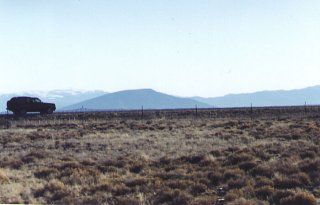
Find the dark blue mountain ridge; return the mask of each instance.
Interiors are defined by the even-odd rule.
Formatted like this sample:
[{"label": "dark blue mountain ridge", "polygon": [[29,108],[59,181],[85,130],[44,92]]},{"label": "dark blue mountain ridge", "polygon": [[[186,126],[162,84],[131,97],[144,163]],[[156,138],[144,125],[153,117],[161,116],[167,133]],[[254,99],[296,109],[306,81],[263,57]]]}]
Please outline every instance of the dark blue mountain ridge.
[{"label": "dark blue mountain ridge", "polygon": [[191,98],[211,105],[217,107],[247,107],[251,105],[256,106],[281,106],[300,105],[304,105],[306,101],[307,105],[320,105],[320,86],[312,86],[314,87],[309,87],[301,89],[287,90],[263,91],[251,93],[237,94],[230,94],[220,97],[205,98],[199,97],[193,97]]},{"label": "dark blue mountain ridge", "polygon": [[151,89],[138,89],[136,90],[127,90],[111,93],[75,104],[70,106],[65,107],[64,110],[90,109],[95,109],[99,110],[101,109],[105,110],[124,109],[139,109],[143,106],[144,109],[164,109],[187,108],[195,108],[195,106],[202,108],[206,108],[211,106],[209,105],[192,99],[172,96],[167,94],[161,93]]}]

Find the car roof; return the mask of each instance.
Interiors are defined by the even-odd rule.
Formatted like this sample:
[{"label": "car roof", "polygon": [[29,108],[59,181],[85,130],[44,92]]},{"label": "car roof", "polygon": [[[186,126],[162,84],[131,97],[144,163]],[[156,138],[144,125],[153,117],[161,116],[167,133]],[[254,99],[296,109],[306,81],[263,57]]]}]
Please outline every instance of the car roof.
[{"label": "car roof", "polygon": [[15,97],[11,98],[15,100],[16,99],[40,99],[36,97],[22,96],[17,96],[19,97]]}]

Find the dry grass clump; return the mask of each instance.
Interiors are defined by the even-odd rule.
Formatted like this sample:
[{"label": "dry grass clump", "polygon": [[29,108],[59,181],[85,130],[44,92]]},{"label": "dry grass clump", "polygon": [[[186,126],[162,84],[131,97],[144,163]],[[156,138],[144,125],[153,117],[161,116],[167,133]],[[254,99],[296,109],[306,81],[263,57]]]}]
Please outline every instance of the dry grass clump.
[{"label": "dry grass clump", "polygon": [[242,189],[234,189],[230,190],[226,190],[226,194],[221,196],[224,197],[224,198],[226,202],[230,202],[235,201],[235,200],[240,198],[243,197],[244,193]]},{"label": "dry grass clump", "polygon": [[16,169],[20,169],[23,165],[24,164],[22,160],[20,159],[19,159],[12,157],[4,157],[0,162],[0,167],[7,168]]},{"label": "dry grass clump", "polygon": [[311,194],[307,192],[303,191],[298,191],[298,192],[294,194],[291,196],[286,197],[281,199],[280,201],[280,205],[290,205],[294,204],[305,205],[316,205],[317,203],[317,201],[315,197]]},{"label": "dry grass clump", "polygon": [[91,195],[97,192],[112,192],[113,188],[113,185],[109,182],[101,182],[103,183],[99,183],[90,188],[84,188],[82,191],[85,193],[90,193]]},{"label": "dry grass clump", "polygon": [[191,186],[191,191],[189,192],[191,192],[193,196],[197,196],[203,193],[207,190],[207,186],[201,183],[196,183]]},{"label": "dry grass clump", "polygon": [[166,185],[167,186],[171,188],[172,189],[186,190],[191,187],[194,182],[193,182],[190,180],[180,180],[174,179],[176,180],[171,180],[165,183]]},{"label": "dry grass clump", "polygon": [[299,173],[299,168],[297,164],[293,162],[295,161],[294,160],[289,158],[288,160],[284,159],[275,163],[274,166],[274,170],[283,174],[287,175],[291,175],[297,173]]},{"label": "dry grass clump", "polygon": [[257,203],[257,202],[253,200],[249,200],[244,198],[240,198],[228,204],[233,205],[256,205]]},{"label": "dry grass clump", "polygon": [[32,151],[28,153],[21,157],[21,160],[25,163],[32,163],[38,160],[43,159],[49,157],[49,153],[45,151],[40,152]]},{"label": "dry grass clump", "polygon": [[227,160],[226,164],[231,165],[236,165],[240,163],[247,162],[249,162],[253,160],[254,158],[253,156],[247,153],[242,152],[238,153],[237,152],[233,154],[228,157]]},{"label": "dry grass clump", "polygon": [[132,190],[128,187],[122,183],[117,183],[119,184],[113,184],[111,190],[109,188],[106,184],[101,187],[101,186],[100,185],[98,190],[101,191],[101,188],[102,188],[106,189],[102,191],[105,191],[110,192],[114,195],[117,196],[121,196],[126,195],[130,193],[131,193]]},{"label": "dry grass clump", "polygon": [[237,178],[232,178],[230,179],[226,182],[229,189],[239,189],[248,185],[249,183],[249,178],[244,177],[241,177]]},{"label": "dry grass clump", "polygon": [[274,185],[273,181],[270,179],[266,177],[262,177],[264,176],[255,178],[255,187],[257,188],[265,186],[269,186],[273,187]]},{"label": "dry grass clump", "polygon": [[262,176],[270,178],[273,176],[273,172],[272,167],[271,167],[264,165],[259,165],[255,167],[250,171],[253,176]]},{"label": "dry grass clump", "polygon": [[254,161],[245,161],[238,164],[238,166],[239,168],[247,172],[248,171],[252,169],[257,166],[257,163]]},{"label": "dry grass clump", "polygon": [[274,181],[274,185],[276,188],[283,189],[289,189],[299,187],[304,187],[309,186],[311,182],[309,177],[308,175],[304,173],[298,172],[298,174],[294,174],[289,176],[284,176],[275,178]]},{"label": "dry grass clump", "polygon": [[264,200],[268,200],[271,197],[275,190],[272,186],[266,185],[268,186],[263,186],[255,189],[255,194],[256,198]]},{"label": "dry grass clump", "polygon": [[143,171],[143,165],[141,164],[136,164],[134,165],[129,168],[130,172],[137,174]]},{"label": "dry grass clump", "polygon": [[54,179],[55,180],[50,180],[44,187],[36,191],[35,194],[36,197],[43,197],[52,202],[56,202],[61,200],[71,194],[71,193],[65,185],[64,183],[58,180]]},{"label": "dry grass clump", "polygon": [[216,186],[219,185],[223,178],[221,177],[223,177],[219,172],[211,171],[207,174],[207,177],[209,180],[212,186]]},{"label": "dry grass clump", "polygon": [[178,190],[168,190],[164,191],[161,191],[156,198],[154,202],[156,204],[162,204],[179,205],[186,205],[190,203],[192,198],[192,197],[184,192],[182,192]]},{"label": "dry grass clump", "polygon": [[237,168],[232,168],[234,169],[228,169],[224,172],[223,177],[224,180],[227,181],[231,179],[237,179],[242,178],[245,174],[245,172],[244,171]]},{"label": "dry grass clump", "polygon": [[118,197],[116,200],[116,204],[121,205],[138,205],[142,204],[140,202],[140,200],[135,197]]},{"label": "dry grass clump", "polygon": [[191,201],[190,204],[191,205],[209,205],[216,204],[216,200],[218,200],[214,197],[212,196],[201,196],[203,197],[198,197],[198,198]]},{"label": "dry grass clump", "polygon": [[299,166],[301,170],[302,171],[307,173],[316,172],[320,171],[320,159],[310,160],[312,159],[306,159],[308,160],[303,160],[299,165]]},{"label": "dry grass clump", "polygon": [[74,168],[76,169],[70,168],[72,169],[66,169],[62,171],[58,177],[59,179],[65,183],[72,185],[79,185],[92,184],[97,183],[98,179],[99,179],[100,173],[94,169],[82,169]]},{"label": "dry grass clump", "polygon": [[34,176],[38,178],[42,178],[47,180],[49,179],[53,179],[59,174],[59,170],[55,168],[44,168],[39,170],[34,173]]},{"label": "dry grass clump", "polygon": [[269,200],[271,204],[275,204],[277,205],[281,203],[279,202],[283,199],[288,198],[294,195],[296,193],[292,190],[275,190],[275,191],[272,196]]},{"label": "dry grass clump", "polygon": [[148,184],[148,179],[141,177],[137,177],[139,178],[127,179],[125,180],[124,183],[127,187],[131,187],[144,186]]},{"label": "dry grass clump", "polygon": [[45,132],[40,129],[41,130],[30,132],[30,133],[26,135],[26,138],[31,140],[32,141],[47,139],[51,139],[51,135]]},{"label": "dry grass clump", "polygon": [[1,170],[0,171],[0,184],[5,184],[9,182],[9,178],[5,172]]},{"label": "dry grass clump", "polygon": [[301,154],[300,152],[300,157],[303,159],[312,159],[316,158],[316,157],[318,153],[312,150],[307,150],[303,151]]}]

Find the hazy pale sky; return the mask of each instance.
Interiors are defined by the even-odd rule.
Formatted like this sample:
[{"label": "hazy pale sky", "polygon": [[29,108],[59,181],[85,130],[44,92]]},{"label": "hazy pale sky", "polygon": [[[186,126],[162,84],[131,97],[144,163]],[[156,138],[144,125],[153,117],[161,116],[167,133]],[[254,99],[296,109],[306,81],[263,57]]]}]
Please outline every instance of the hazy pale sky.
[{"label": "hazy pale sky", "polygon": [[110,92],[127,89],[150,88],[171,94],[183,96],[218,96],[226,94],[267,90],[300,88],[320,84],[320,0],[144,0],[54,0],[0,0],[0,93],[34,90],[66,89],[103,90]]}]

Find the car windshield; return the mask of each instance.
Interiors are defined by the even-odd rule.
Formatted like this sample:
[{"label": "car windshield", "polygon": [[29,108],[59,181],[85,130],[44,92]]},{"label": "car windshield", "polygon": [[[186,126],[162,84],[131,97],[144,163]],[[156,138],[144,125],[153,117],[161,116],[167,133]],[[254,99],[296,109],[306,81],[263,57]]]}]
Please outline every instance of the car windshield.
[{"label": "car windshield", "polygon": [[35,100],[34,98],[34,102],[40,103],[42,101],[40,99],[36,98]]}]

